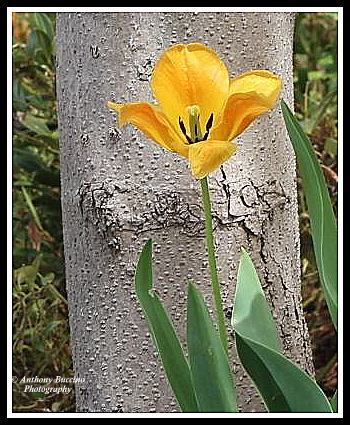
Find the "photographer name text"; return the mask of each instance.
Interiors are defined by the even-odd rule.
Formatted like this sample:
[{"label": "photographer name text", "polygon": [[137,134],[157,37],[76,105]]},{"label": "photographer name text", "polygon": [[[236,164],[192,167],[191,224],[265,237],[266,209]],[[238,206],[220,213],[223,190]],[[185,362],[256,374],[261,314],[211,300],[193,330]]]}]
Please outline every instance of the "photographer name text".
[{"label": "photographer name text", "polygon": [[32,377],[27,377],[25,376],[20,379],[15,380],[20,384],[44,384],[48,385],[53,384],[70,384],[81,383],[85,382],[85,378],[71,377],[64,377],[60,376],[52,377],[40,377],[36,376]]}]

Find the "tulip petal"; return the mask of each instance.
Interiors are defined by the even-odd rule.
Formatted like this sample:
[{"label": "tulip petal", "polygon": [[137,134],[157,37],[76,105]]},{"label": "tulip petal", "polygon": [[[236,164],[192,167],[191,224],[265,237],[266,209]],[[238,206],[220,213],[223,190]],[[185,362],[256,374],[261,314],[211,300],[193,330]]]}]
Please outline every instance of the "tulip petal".
[{"label": "tulip petal", "polygon": [[121,127],[128,123],[132,124],[135,126],[151,139],[166,149],[177,153],[186,157],[188,156],[188,147],[185,142],[181,140],[157,106],[145,102],[118,104],[108,101],[107,106],[115,111],[119,113],[119,126]]},{"label": "tulip petal", "polygon": [[220,118],[220,123],[212,132],[210,137],[215,139],[228,140],[232,140],[244,131],[252,122],[255,118],[271,109],[275,104],[281,91],[282,83],[281,78],[269,71],[263,70],[257,70],[244,73],[230,81],[230,95],[223,113]]},{"label": "tulip petal", "polygon": [[195,177],[200,179],[206,177],[210,173],[214,171],[234,154],[237,150],[237,146],[235,143],[227,141],[212,140],[208,140],[189,145],[189,156],[188,156],[192,172]]},{"label": "tulip petal", "polygon": [[213,50],[200,43],[180,44],[172,46],[163,53],[156,65],[152,75],[151,85],[154,94],[159,103],[162,110],[169,121],[176,127],[180,117],[189,131],[189,119],[187,110],[188,106],[198,105],[200,109],[200,124],[203,131],[212,112],[214,116],[214,125],[224,107],[228,97],[229,89],[229,74],[225,65]]},{"label": "tulip petal", "polygon": [[270,105],[270,109],[273,106],[280,92],[282,86],[282,82],[280,77],[270,71],[264,70],[254,70],[243,73],[235,78],[231,79],[230,84],[230,95],[234,94],[255,92],[257,94],[265,98],[266,102]]}]

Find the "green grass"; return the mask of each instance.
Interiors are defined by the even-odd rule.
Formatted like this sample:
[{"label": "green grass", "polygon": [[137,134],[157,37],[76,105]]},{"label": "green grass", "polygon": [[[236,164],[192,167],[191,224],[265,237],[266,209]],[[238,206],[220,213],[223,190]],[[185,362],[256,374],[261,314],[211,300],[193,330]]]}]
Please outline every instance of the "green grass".
[{"label": "green grass", "polygon": [[[14,67],[13,82],[13,231],[13,374],[19,381],[24,377],[40,377],[73,376],[71,355],[69,342],[68,310],[66,301],[60,201],[58,143],[55,89],[54,44],[52,36],[55,22],[54,14],[32,14],[16,14],[15,28],[13,42],[13,61]],[[16,382],[13,387],[13,410],[19,412],[65,411],[74,410],[74,390],[67,395],[24,392],[24,383]]]}]

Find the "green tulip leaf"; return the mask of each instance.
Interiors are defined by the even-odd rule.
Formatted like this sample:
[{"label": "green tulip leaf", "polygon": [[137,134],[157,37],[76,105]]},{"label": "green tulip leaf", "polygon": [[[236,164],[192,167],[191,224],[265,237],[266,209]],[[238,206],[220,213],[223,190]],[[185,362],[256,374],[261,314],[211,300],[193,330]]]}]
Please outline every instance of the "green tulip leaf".
[{"label": "green tulip leaf", "polygon": [[196,393],[201,412],[237,412],[236,397],[234,382],[230,369],[227,355],[222,344],[220,337],[213,324],[203,298],[200,292],[194,283],[190,282],[188,288],[187,323],[187,341],[190,366]]},{"label": "green tulip leaf", "polygon": [[326,183],[322,170],[315,154],[311,143],[300,125],[288,107],[286,103],[282,100],[281,106],[288,133],[296,155],[300,173],[303,181],[303,187],[309,212],[312,237],[317,265],[327,304],[334,326],[337,327],[337,230],[336,221]]},{"label": "green tulip leaf", "polygon": [[333,412],[337,412],[338,410],[338,399],[337,394],[339,393],[336,391],[332,398],[330,403],[331,403],[332,408]]},{"label": "green tulip leaf", "polygon": [[281,351],[281,345],[274,320],[260,284],[259,278],[252,262],[247,252],[242,248],[242,256],[239,264],[238,279],[236,290],[233,320],[233,326],[236,332],[248,336],[253,340],[269,347],[277,351]]},{"label": "green tulip leaf", "polygon": [[326,397],[315,381],[282,354],[280,347],[280,343],[272,315],[264,295],[259,279],[252,261],[246,251],[242,250],[239,266],[237,283],[232,322],[235,332],[236,345],[239,358],[263,399],[267,409],[271,412],[333,412]]},{"label": "green tulip leaf", "polygon": [[153,277],[152,268],[152,241],[148,240],[144,247],[139,259],[136,271],[135,279],[136,293],[145,315],[153,340],[161,358],[166,375],[181,408],[183,412],[199,412],[198,407],[188,362],[184,354],[182,347],[170,318],[165,310],[159,297],[152,288]]}]

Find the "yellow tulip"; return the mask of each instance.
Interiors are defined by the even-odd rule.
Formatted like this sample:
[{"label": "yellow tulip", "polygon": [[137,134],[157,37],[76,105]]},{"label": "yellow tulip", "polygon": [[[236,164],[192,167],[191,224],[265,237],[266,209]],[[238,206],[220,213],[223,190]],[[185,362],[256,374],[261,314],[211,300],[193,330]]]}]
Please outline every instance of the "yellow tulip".
[{"label": "yellow tulip", "polygon": [[273,107],[279,95],[282,84],[280,77],[267,70],[255,70],[244,73],[230,80],[227,67],[213,50],[200,43],[174,45],[166,50],[155,65],[151,80],[151,85],[157,104],[142,102],[124,104],[108,102],[108,107],[119,113],[119,126],[131,123],[162,147],[188,158],[194,176],[201,179],[219,167],[237,151],[237,145],[232,141],[249,126],[253,120]]}]

